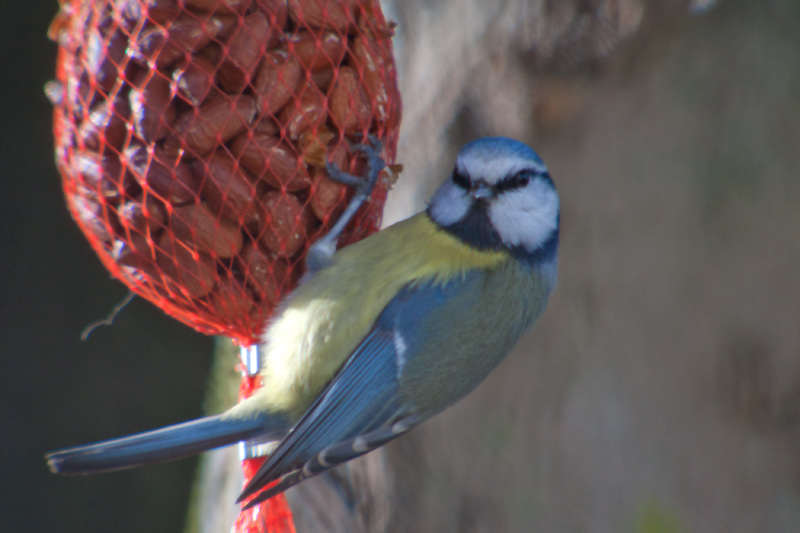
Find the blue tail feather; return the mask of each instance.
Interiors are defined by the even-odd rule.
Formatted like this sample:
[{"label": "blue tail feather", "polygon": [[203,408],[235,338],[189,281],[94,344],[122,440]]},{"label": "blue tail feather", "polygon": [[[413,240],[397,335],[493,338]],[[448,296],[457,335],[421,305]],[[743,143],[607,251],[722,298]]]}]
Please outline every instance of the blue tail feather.
[{"label": "blue tail feather", "polygon": [[48,453],[46,457],[50,470],[56,474],[77,475],[114,471],[152,463],[173,460],[193,455],[208,450],[252,439],[276,440],[282,438],[290,428],[288,422],[281,417],[270,415],[260,415],[245,419],[232,419],[223,415],[215,415],[155,430],[93,444],[64,449]]}]

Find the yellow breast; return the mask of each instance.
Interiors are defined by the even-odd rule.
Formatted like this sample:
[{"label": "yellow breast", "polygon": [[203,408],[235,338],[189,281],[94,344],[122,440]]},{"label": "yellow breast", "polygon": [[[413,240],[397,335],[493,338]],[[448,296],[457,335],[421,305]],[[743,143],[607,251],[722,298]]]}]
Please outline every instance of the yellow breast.
[{"label": "yellow breast", "polygon": [[265,368],[262,373],[265,387],[235,415],[244,417],[250,409],[290,413],[293,417],[302,414],[367,333],[380,313],[392,298],[406,285],[433,280],[440,283],[462,276],[470,269],[492,269],[510,257],[504,252],[481,251],[466,245],[434,224],[425,213],[421,213],[337,252],[331,265],[308,280],[294,292],[269,327],[265,335]]}]

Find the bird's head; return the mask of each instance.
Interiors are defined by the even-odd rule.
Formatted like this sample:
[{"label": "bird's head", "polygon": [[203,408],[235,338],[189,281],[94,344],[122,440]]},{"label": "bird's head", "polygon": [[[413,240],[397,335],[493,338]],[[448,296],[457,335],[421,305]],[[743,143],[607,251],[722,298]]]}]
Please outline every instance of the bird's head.
[{"label": "bird's head", "polygon": [[549,259],[557,253],[559,225],[559,198],[546,167],[536,152],[521,142],[501,137],[488,137],[468,143],[460,151],[451,177],[440,187],[431,200],[428,209],[430,218],[444,229],[467,243],[480,249],[507,249],[520,258],[533,259]]}]

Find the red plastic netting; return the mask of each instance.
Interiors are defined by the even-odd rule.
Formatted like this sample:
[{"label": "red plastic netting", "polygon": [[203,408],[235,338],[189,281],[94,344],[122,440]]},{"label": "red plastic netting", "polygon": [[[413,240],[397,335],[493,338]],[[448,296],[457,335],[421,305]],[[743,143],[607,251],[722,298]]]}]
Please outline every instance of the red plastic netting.
[{"label": "red plastic netting", "polygon": [[[276,302],[294,286],[300,274],[304,253],[313,239],[324,232],[345,205],[351,191],[327,178],[324,165],[327,158],[354,174],[363,172],[363,160],[350,149],[348,143],[364,143],[369,133],[384,141],[384,160],[393,163],[401,112],[391,45],[392,27],[386,23],[377,0],[65,0],[50,33],[60,44],[56,81],[47,88],[55,107],[56,158],[70,211],[106,267],[132,290],[176,318],[207,334],[225,334],[244,346],[255,342]],[[384,179],[342,240],[346,244],[377,230],[387,185]]]},{"label": "red plastic netting", "polygon": [[[284,493],[279,495],[264,501],[255,506],[240,512],[234,524],[232,531],[236,533],[295,533],[293,516]],[[242,466],[244,481],[243,488],[253,478],[265,461],[267,457],[258,457],[242,460]],[[238,400],[242,401],[250,397],[260,386],[260,378],[256,376],[245,376],[241,381]]]}]

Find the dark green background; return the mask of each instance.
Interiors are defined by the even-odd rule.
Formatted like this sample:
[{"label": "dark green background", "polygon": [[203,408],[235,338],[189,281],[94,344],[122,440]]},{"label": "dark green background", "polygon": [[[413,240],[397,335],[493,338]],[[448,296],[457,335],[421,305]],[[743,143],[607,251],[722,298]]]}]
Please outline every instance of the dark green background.
[{"label": "dark green background", "polygon": [[43,84],[54,76],[56,47],[46,36],[47,28],[58,7],[55,2],[2,1],[0,11],[0,165],[2,188],[0,195],[0,337],[3,349],[0,358],[1,401],[2,483],[0,498],[0,531],[180,531],[196,462],[192,460],[90,478],[60,478],[49,474],[42,454],[51,449],[116,436],[200,416],[213,341],[163,314],[147,302],[137,299],[121,313],[113,327],[97,329],[85,343],[78,339],[84,326],[104,316],[126,295],[125,287],[110,278],[67,212],[53,158],[50,105],[43,92]]}]

